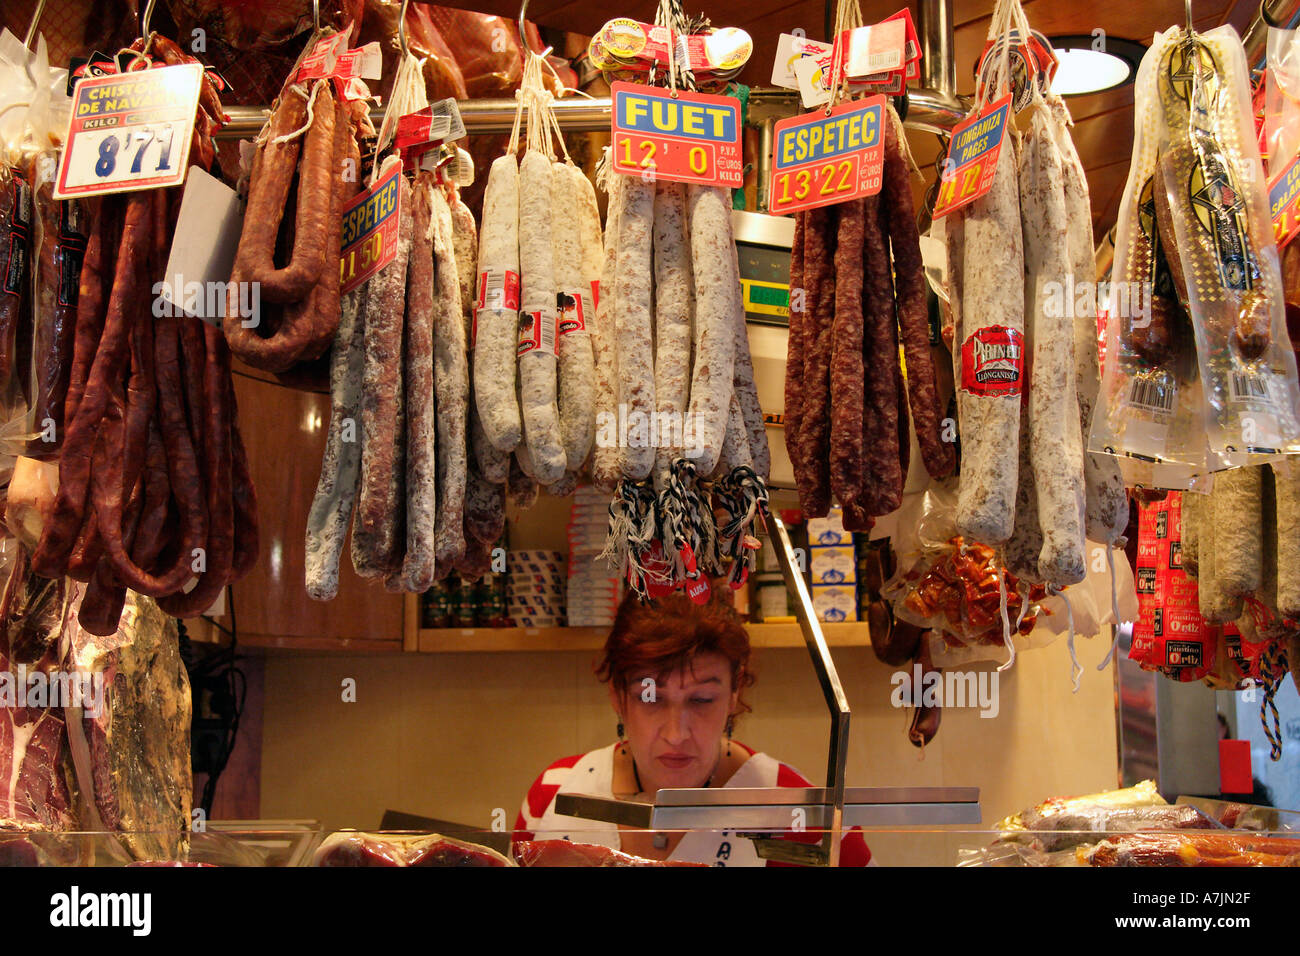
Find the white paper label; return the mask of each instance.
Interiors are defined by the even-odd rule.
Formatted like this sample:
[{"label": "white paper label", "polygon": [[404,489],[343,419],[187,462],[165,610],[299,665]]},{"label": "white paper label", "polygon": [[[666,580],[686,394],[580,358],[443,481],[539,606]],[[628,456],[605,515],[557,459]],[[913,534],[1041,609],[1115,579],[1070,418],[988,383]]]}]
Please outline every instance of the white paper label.
[{"label": "white paper label", "polygon": [[831,44],[789,34],[780,34],[772,71],[772,84],[779,87],[796,90],[800,88],[799,82],[794,70],[795,64],[801,59],[831,54],[832,48]]},{"label": "white paper label", "polygon": [[803,105],[808,108],[824,104],[830,100],[829,73],[829,63],[830,59],[829,54],[823,57],[807,57],[794,61],[793,68]]},{"label": "white paper label", "polygon": [[[225,310],[227,285],[230,278],[242,227],[242,219],[237,194],[222,182],[196,166],[191,171],[185,186],[176,228],[169,254],[166,273],[156,293],[171,308],[220,326]],[[169,310],[155,305],[155,315],[161,310],[165,316]]]}]

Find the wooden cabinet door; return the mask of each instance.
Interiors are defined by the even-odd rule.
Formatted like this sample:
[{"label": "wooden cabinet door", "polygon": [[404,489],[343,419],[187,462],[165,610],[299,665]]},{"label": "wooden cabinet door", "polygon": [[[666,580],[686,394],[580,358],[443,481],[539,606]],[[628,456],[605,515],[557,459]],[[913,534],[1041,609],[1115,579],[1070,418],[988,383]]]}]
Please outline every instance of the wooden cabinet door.
[{"label": "wooden cabinet door", "polygon": [[[300,649],[400,650],[403,642],[404,596],[385,592],[381,583],[362,580],[353,571],[347,545],[341,558],[338,596],[331,602],[312,601],[305,590],[304,575],[306,519],[315,493],[330,416],[330,396],[292,389],[247,376],[264,374],[236,365],[235,385],[240,425],[257,494],[260,529],[259,560],[247,576],[233,587],[235,617],[241,643]],[[230,627],[229,613],[218,620]]]}]

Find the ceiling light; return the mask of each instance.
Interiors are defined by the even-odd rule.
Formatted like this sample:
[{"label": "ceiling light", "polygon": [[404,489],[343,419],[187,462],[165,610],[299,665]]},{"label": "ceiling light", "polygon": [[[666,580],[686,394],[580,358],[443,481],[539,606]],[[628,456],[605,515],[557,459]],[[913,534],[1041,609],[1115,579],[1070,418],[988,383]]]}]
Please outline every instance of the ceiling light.
[{"label": "ceiling light", "polygon": [[1052,90],[1063,96],[1083,95],[1111,89],[1133,81],[1145,48],[1135,42],[1102,35],[1098,37],[1086,35],[1053,37],[1050,41],[1059,60],[1059,65],[1052,82]]}]

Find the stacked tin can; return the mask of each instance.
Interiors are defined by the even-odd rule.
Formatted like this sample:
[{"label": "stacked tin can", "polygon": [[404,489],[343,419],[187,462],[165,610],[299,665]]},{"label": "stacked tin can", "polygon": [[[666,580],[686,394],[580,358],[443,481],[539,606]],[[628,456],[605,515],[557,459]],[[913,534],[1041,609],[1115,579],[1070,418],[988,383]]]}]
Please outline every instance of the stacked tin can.
[{"label": "stacked tin can", "polygon": [[510,618],[519,627],[556,627],[565,625],[565,582],[566,562],[562,552],[545,550],[511,550],[507,557],[507,606]]},{"label": "stacked tin can", "polygon": [[612,627],[620,596],[620,580],[609,568],[606,561],[598,558],[605,545],[609,522],[609,498],[590,486],[583,485],[575,491],[567,533],[570,552],[567,588],[567,607],[568,621],[571,626]]}]

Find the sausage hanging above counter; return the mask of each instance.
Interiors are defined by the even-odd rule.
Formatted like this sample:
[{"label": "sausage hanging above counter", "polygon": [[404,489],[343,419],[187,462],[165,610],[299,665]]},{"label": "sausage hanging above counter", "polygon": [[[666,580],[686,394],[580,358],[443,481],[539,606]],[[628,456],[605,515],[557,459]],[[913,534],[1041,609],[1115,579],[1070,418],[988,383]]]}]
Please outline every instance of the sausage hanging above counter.
[{"label": "sausage hanging above counter", "polygon": [[[30,559],[33,572],[46,577],[69,576],[89,584],[78,615],[85,630],[102,635],[115,633],[128,588],[156,598],[164,612],[183,618],[203,612],[256,561],[258,542],[256,500],[237,420],[228,349],[219,329],[184,314],[156,323],[150,304],[154,279],[165,274],[169,242],[179,212],[181,189],[173,188],[104,196],[89,203],[89,237],[77,292],[75,330],[61,342],[57,321],[48,330],[54,337],[41,339],[37,397],[47,415],[55,415],[62,399],[58,461],[59,486]],[[204,77],[190,155],[191,165],[207,169],[215,156],[210,131],[225,119],[209,77]],[[157,35],[134,44],[133,70],[195,61]],[[46,228],[71,213],[65,206],[47,220]]]}]

